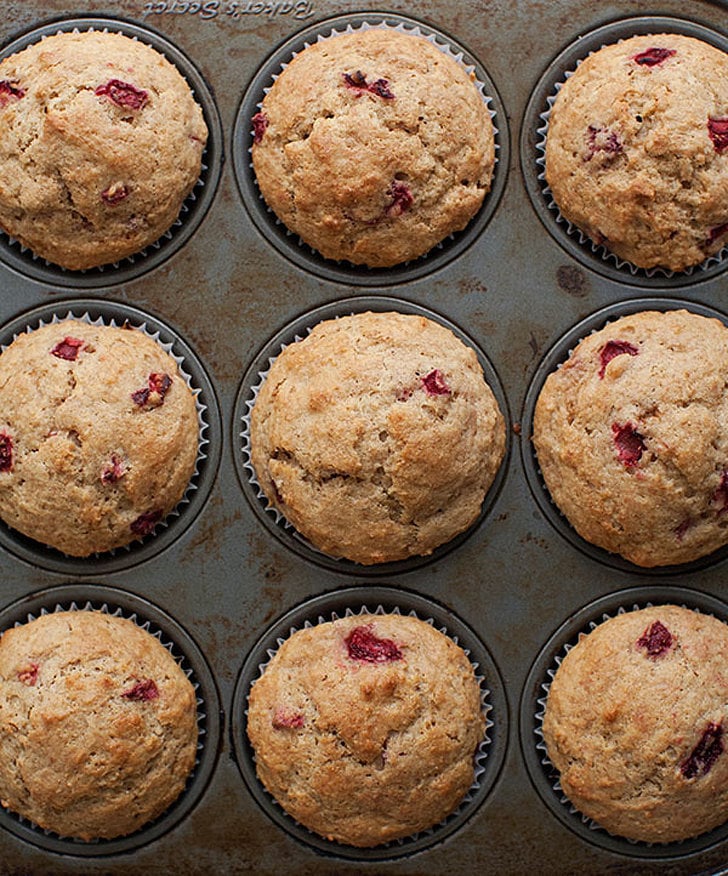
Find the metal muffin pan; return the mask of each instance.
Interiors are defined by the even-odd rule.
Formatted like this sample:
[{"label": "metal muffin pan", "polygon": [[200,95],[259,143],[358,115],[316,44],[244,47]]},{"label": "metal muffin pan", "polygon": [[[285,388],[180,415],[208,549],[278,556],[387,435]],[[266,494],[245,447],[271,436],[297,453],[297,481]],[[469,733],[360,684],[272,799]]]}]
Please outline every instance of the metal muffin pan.
[{"label": "metal muffin pan", "polygon": [[[140,34],[178,63],[196,91],[210,128],[205,180],[172,236],[145,256],[95,272],[66,272],[41,263],[12,243],[0,240],[0,329],[3,339],[32,320],[83,307],[92,315],[146,322],[173,344],[205,398],[210,425],[198,490],[167,529],[124,552],[79,562],[0,532],[0,614],[3,620],[69,600],[117,605],[153,622],[177,645],[211,693],[205,698],[211,743],[202,773],[161,826],[104,849],[45,837],[9,816],[0,819],[0,870],[3,874],[372,873],[718,874],[728,866],[728,841],[723,830],[702,841],[636,851],[630,843],[597,843],[553,809],[534,758],[532,690],[544,648],[602,602],[617,606],[640,587],[661,600],[691,592],[700,607],[726,600],[725,555],[683,568],[648,572],[591,552],[558,526],[531,466],[529,396],[573,328],[595,316],[653,303],[727,313],[728,273],[720,260],[686,275],[644,275],[616,265],[562,229],[543,196],[537,146],[543,104],[555,81],[591,42],[664,29],[709,32],[722,47],[728,38],[728,4],[723,0],[637,2],[576,0],[471,3],[430,0],[420,6],[325,0],[125,0],[79,3],[27,0],[8,4],[0,25],[0,54],[38,28],[53,31],[81,21]],[[377,572],[322,561],[268,526],[247,491],[241,469],[240,416],[248,371],[256,369],[269,341],[311,314],[337,314],[358,297],[375,309],[426,310],[449,323],[481,351],[497,382],[511,430],[511,448],[485,512],[471,532],[431,558]],[[303,609],[332,599],[340,610],[349,604],[436,605],[438,625],[463,624],[470,644],[484,656],[486,684],[494,694],[492,769],[483,794],[436,842],[363,854],[317,845],[268,813],[249,763],[243,771],[244,692],[259,645]],[[272,65],[318,30],[402,18],[460,48],[491,96],[500,138],[493,189],[472,226],[426,258],[398,269],[372,272],[326,262],[289,239],[263,209],[250,172],[248,114]]]}]

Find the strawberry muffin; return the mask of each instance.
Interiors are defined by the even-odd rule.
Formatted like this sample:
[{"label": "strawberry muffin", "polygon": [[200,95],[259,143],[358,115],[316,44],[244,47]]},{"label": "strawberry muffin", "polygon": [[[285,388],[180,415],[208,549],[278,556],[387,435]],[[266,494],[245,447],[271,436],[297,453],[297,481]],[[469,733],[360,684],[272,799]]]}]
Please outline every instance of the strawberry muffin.
[{"label": "strawberry muffin", "polygon": [[424,316],[391,312],[366,312],[320,322],[304,339],[288,345],[274,361],[258,393],[250,418],[250,453],[257,481],[270,504],[321,552],[363,564],[383,563],[429,554],[475,523],[505,455],[505,421],[475,352],[446,327]]},{"label": "strawberry muffin", "polygon": [[202,153],[207,139],[207,129],[201,109],[182,75],[162,54],[146,44],[120,33],[87,31],[58,33],[0,61],[0,228],[38,256],[69,270],[82,270],[113,263],[137,253],[160,238],[172,226],[200,174]]},{"label": "strawberry muffin", "polygon": [[549,117],[545,151],[545,177],[562,216],[575,225],[597,245],[640,268],[682,272],[718,253],[728,242],[728,54],[702,40],[674,33],[635,36],[602,48],[585,58],[561,86]]},{"label": "strawberry muffin", "polygon": [[300,823],[329,840],[360,847],[369,847],[399,839],[435,826],[457,808],[474,781],[476,748],[483,742],[485,727],[478,682],[465,652],[447,636],[417,617],[393,615],[355,615],[296,631],[282,645],[250,690],[247,728],[260,780],[286,811]]},{"label": "strawberry muffin", "polygon": [[285,66],[266,95],[253,121],[252,161],[259,188],[267,204],[284,225],[327,259],[374,267],[390,267],[422,256],[451,234],[463,229],[477,213],[491,184],[495,160],[494,128],[484,98],[464,66],[426,38],[390,28],[374,28],[333,36],[306,47]]},{"label": "strawberry muffin", "polygon": [[159,343],[139,329],[91,324],[79,319],[68,319],[21,334],[0,354],[0,516],[6,524],[38,542],[77,558],[108,551],[149,535],[179,503],[194,472],[199,449],[199,426],[195,398],[176,362]]},{"label": "strawberry muffin", "polygon": [[549,690],[542,729],[549,758],[560,773],[560,786],[572,804],[608,832],[633,840],[654,843],[681,841],[704,833],[728,821],[728,756],[725,733],[728,726],[728,625],[714,617],[674,605],[659,605],[613,616],[582,637],[561,662]]},{"label": "strawberry muffin", "polygon": [[578,342],[565,363],[547,377],[535,405],[532,436],[542,476],[556,505],[583,539],[641,566],[652,567],[686,563],[707,555],[728,543],[728,394],[724,375],[728,370],[728,329],[720,320],[683,310],[645,311],[617,319]]},{"label": "strawberry muffin", "polygon": [[130,834],[162,814],[180,795],[195,764],[198,738],[196,697],[192,683],[160,640],[130,620],[98,611],[56,611],[5,631],[0,637],[0,802],[5,808],[60,836],[84,840],[109,839]]}]

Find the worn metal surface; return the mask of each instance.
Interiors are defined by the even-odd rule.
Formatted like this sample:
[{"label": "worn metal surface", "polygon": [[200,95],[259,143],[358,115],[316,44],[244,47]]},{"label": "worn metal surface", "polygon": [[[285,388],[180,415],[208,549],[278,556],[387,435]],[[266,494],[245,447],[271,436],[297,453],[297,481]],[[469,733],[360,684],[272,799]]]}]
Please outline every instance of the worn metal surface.
[{"label": "worn metal surface", "polygon": [[[529,778],[519,736],[519,708],[531,666],[552,633],[588,603],[629,587],[678,585],[725,600],[725,561],[662,575],[611,565],[582,551],[555,530],[534,499],[526,480],[520,445],[528,437],[515,431],[503,488],[486,519],[466,541],[434,562],[377,578],[320,566],[292,551],[261,524],[242,492],[234,462],[238,426],[232,419],[244,371],[270,337],[306,310],[356,294],[387,294],[433,309],[466,331],[485,352],[502,381],[512,425],[520,421],[530,380],[550,348],[571,326],[603,306],[648,295],[692,300],[727,312],[728,274],[718,272],[680,284],[653,282],[595,268],[563,247],[543,224],[530,200],[524,176],[536,171],[521,156],[521,125],[530,97],[547,66],[572,40],[608,22],[637,15],[685,16],[727,37],[728,9],[725,2],[666,0],[657,3],[525,0],[389,2],[387,10],[418,18],[454,37],[485,68],[504,105],[510,146],[504,191],[492,218],[473,245],[433,272],[373,288],[324,278],[289,261],[258,231],[243,203],[233,170],[234,122],[247,86],[275,46],[319,20],[381,7],[375,3],[322,0],[258,3],[245,0],[88,2],[71,7],[57,0],[22,0],[2,3],[0,46],[43,23],[71,16],[112,16],[151,29],[185,53],[207,81],[220,115],[225,159],[213,203],[187,243],[150,272],[90,289],[31,278],[0,263],[0,325],[5,325],[27,310],[80,297],[120,303],[144,310],[178,333],[200,359],[209,376],[221,414],[221,456],[209,497],[189,525],[163,550],[126,567],[87,564],[83,571],[45,566],[0,548],[0,608],[49,587],[70,583],[89,588],[96,582],[142,597],[173,617],[192,637],[209,664],[221,700],[223,724],[218,757],[210,782],[193,810],[163,836],[124,855],[81,857],[49,852],[0,830],[1,874],[140,873],[389,873],[393,874],[488,873],[696,874],[717,872],[728,863],[728,841],[704,852],[640,858],[596,846],[554,818]],[[399,587],[434,598],[466,622],[485,643],[501,674],[508,705],[508,734],[504,765],[489,795],[466,825],[433,849],[391,862],[359,863],[322,856],[292,838],[265,815],[248,792],[234,759],[230,733],[235,682],[248,653],[267,626],[301,601],[335,588],[376,583]],[[525,136],[526,159],[533,141]]]}]

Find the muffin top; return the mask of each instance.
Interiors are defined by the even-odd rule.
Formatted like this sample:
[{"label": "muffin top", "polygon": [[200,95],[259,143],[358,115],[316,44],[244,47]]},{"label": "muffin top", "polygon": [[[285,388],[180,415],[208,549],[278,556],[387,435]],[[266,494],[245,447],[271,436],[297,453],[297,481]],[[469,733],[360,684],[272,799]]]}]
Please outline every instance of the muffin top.
[{"label": "muffin top", "polygon": [[728,542],[728,398],[724,376],[728,368],[728,328],[718,320],[681,310],[663,312],[647,311],[619,318],[580,341],[562,366],[547,377],[535,406],[533,440],[543,478],[556,505],[584,539],[644,567],[684,563],[705,556]]},{"label": "muffin top", "polygon": [[703,261],[728,243],[728,54],[702,41],[679,34],[659,34],[633,37],[602,48],[583,60],[560,89],[549,118],[546,145],[546,179],[561,213],[594,241],[638,267],[682,271]]},{"label": "muffin top", "polygon": [[424,621],[399,615],[357,615],[299,630],[285,641],[250,690],[247,732],[254,750],[258,777],[288,813],[305,826],[328,839],[360,847],[374,846],[435,826],[458,806],[474,779],[474,754],[484,734],[479,685],[466,655],[458,645]]},{"label": "muffin top", "polygon": [[357,314],[319,323],[307,337],[286,347],[273,363],[252,409],[250,435],[252,463],[259,483],[270,503],[320,551],[368,565],[428,554],[474,523],[505,453],[505,422],[474,351],[445,327],[422,316],[390,312]]},{"label": "muffin top", "polygon": [[68,319],[19,335],[0,355],[0,516],[8,525],[35,540],[76,557],[107,551],[146,535],[179,503],[194,471],[199,445],[199,427],[194,397],[174,359],[159,344],[141,330],[90,324],[82,320]]},{"label": "muffin top", "polygon": [[125,618],[86,610],[51,613],[5,631],[0,638],[0,802],[4,807],[59,835],[87,840],[119,837],[133,832],[161,814],[181,793],[195,762],[197,742],[196,696],[192,684],[159,639]]},{"label": "muffin top", "polygon": [[420,257],[453,232],[463,229],[479,209],[491,184],[495,157],[494,132],[489,112],[477,87],[462,66],[426,38],[388,29],[376,28],[323,39],[299,52],[277,77],[254,119],[253,166],[262,195],[270,208],[285,225],[326,258],[375,267],[393,266]]},{"label": "muffin top", "polygon": [[181,73],[152,47],[119,33],[89,32],[56,34],[0,61],[0,228],[38,255],[67,269],[80,270],[115,262],[139,252],[160,238],[176,220],[183,202],[199,177],[207,130],[202,113]]},{"label": "muffin top", "polygon": [[728,719],[728,625],[715,618],[675,605],[660,605],[614,616],[600,624],[571,649],[556,672],[548,694],[543,729],[549,757],[560,772],[561,788],[576,808],[611,833],[639,841],[659,843],[686,839],[713,829],[728,819],[728,760],[724,737]]}]

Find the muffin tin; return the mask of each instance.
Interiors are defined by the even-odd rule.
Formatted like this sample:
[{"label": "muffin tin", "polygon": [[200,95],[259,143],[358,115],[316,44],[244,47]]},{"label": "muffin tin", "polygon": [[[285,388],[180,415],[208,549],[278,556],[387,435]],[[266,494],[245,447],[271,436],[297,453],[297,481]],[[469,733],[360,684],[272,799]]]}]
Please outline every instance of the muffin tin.
[{"label": "muffin tin", "polygon": [[[189,666],[199,685],[205,734],[198,764],[185,794],[160,820],[132,837],[109,843],[71,844],[0,811],[0,871],[12,873],[282,873],[464,873],[718,874],[728,862],[726,829],[692,841],[655,848],[623,842],[585,824],[556,796],[536,731],[543,685],[557,650],[593,619],[640,601],[677,601],[725,616],[724,551],[688,567],[645,571],[588,547],[558,515],[544,491],[530,445],[530,418],[537,388],[579,334],[635,308],[687,306],[728,319],[726,255],[684,275],[636,271],[614,262],[562,226],[542,188],[538,129],[556,83],[584,52],[632,33],[677,30],[728,45],[728,10],[721,0],[592,3],[585,0],[478,4],[431,2],[419,6],[324,0],[206,0],[67,4],[29,0],[11,5],[0,26],[0,54],[21,47],[34,34],[72,27],[119,30],[150,42],[183,69],[203,108],[210,132],[202,178],[170,236],[141,256],[100,270],[70,273],[46,264],[0,236],[0,344],[33,323],[72,313],[142,325],[173,346],[204,406],[204,448],[193,490],[168,527],[128,549],[78,562],[0,529],[0,629],[56,605],[101,606],[149,621]],[[274,519],[251,489],[242,433],[252,383],[271,355],[314,320],[366,308],[432,313],[474,344],[510,427],[509,452],[477,525],[431,558],[367,569],[320,556]],[[458,51],[483,84],[499,135],[493,188],[472,225],[423,259],[390,271],[371,271],[323,261],[272,221],[259,197],[249,165],[250,118],[276,66],[320,32],[400,20]],[[415,612],[458,636],[478,662],[490,700],[488,750],[482,780],[462,809],[431,835],[365,853],[333,845],[300,830],[265,798],[244,735],[246,689],[266,651],[298,623],[365,605]]]}]

